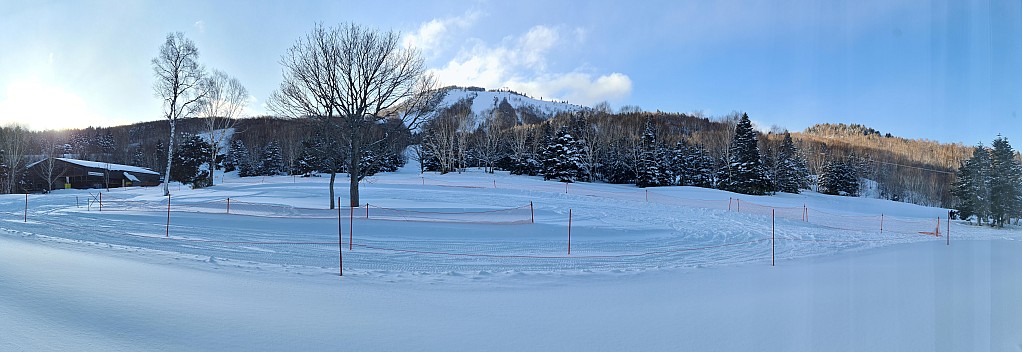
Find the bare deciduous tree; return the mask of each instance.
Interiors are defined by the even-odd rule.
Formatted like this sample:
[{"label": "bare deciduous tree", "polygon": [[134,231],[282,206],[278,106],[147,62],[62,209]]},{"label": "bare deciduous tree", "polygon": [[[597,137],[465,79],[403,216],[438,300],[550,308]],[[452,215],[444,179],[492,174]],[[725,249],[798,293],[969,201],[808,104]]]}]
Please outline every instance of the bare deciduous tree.
[{"label": "bare deciduous tree", "polygon": [[249,94],[246,88],[235,77],[231,77],[219,70],[213,70],[211,74],[202,79],[201,90],[206,94],[200,102],[200,113],[205,119],[205,129],[209,134],[210,149],[208,162],[209,166],[209,185],[213,185],[213,180],[216,162],[216,157],[222,149],[226,150],[229,146],[224,145],[228,136],[228,131],[234,128],[246,104]]},{"label": "bare deciduous tree", "polygon": [[[270,99],[272,109],[280,114],[296,117],[314,117],[342,126],[347,136],[346,146],[350,162],[347,168],[350,176],[350,206],[356,206],[360,203],[358,183],[364,176],[360,165],[364,149],[380,141],[365,140],[365,131],[374,123],[397,114],[396,107],[423,92],[419,91],[430,84],[423,83],[431,78],[426,73],[423,59],[417,50],[401,46],[399,33],[391,31],[383,32],[349,23],[329,28],[320,24],[304,37],[300,39],[282,56],[281,63],[284,67],[283,80],[278,90],[273,93]],[[334,181],[336,174],[332,171],[330,186],[330,206],[334,207]]]},{"label": "bare deciduous tree", "polygon": [[57,170],[55,157],[61,153],[59,152],[63,149],[63,145],[58,143],[57,138],[53,135],[45,135],[40,138],[40,150],[43,158],[40,162],[40,167],[36,169],[39,176],[47,180],[46,189],[47,192],[51,191],[56,178],[64,177],[64,169]]},{"label": "bare deciduous tree", "polygon": [[0,148],[2,148],[2,162],[5,163],[7,174],[0,185],[2,193],[13,193],[18,191],[16,187],[21,179],[21,174],[24,163],[25,149],[27,142],[29,132],[25,127],[15,124],[3,127],[0,131]]},{"label": "bare deciduous tree", "polygon": [[167,162],[164,179],[164,195],[169,196],[169,183],[175,143],[175,131],[177,120],[189,117],[195,114],[204,95],[201,86],[203,75],[203,69],[197,61],[199,53],[193,42],[185,38],[182,32],[168,34],[165,42],[161,47],[158,56],[151,61],[156,79],[154,86],[155,95],[163,100],[164,117],[170,122],[170,134],[168,143]]}]

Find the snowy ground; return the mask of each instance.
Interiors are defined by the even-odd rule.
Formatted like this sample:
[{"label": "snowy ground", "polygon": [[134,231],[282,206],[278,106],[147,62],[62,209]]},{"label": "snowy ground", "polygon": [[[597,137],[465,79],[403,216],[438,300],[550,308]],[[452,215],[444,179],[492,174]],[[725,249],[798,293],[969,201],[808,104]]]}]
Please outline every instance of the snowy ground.
[{"label": "snowy ground", "polygon": [[[231,349],[282,350],[706,350],[1022,350],[1022,241],[1018,228],[998,230],[942,221],[936,237],[937,218],[947,210],[870,199],[833,197],[815,194],[750,197],[713,190],[679,187],[644,190],[632,186],[543,182],[535,178],[476,172],[420,175],[412,168],[368,179],[361,199],[371,205],[341,211],[344,278],[338,277],[338,214],[327,209],[327,178],[231,178],[208,190],[174,190],[168,237],[166,200],[156,188],[103,191],[103,211],[99,211],[99,191],[62,191],[28,197],[27,222],[23,196],[0,196],[0,317],[0,350],[208,350]],[[771,211],[774,215],[776,267],[771,267]],[[569,210],[571,214],[571,254],[567,254]]]}]

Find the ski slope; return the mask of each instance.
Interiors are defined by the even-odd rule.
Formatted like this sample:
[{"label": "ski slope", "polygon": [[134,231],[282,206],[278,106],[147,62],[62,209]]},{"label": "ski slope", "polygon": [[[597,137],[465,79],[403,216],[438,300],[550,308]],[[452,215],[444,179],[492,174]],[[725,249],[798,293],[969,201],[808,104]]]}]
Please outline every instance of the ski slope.
[{"label": "ski slope", "polygon": [[[1022,304],[1011,298],[1022,294],[1020,229],[993,229],[943,221],[937,237],[936,222],[947,210],[872,199],[807,194],[754,197],[691,187],[641,189],[627,185],[554,183],[537,178],[478,172],[420,175],[412,164],[398,172],[371,177],[362,182],[362,201],[370,206],[328,210],[327,177],[225,178],[223,183],[199,191],[173,185],[168,224],[167,200],[156,187],[103,190],[101,211],[98,190],[61,190],[42,196],[24,195],[0,195],[0,316],[0,350],[392,350],[905,350],[1013,350],[1022,347]],[[346,194],[346,180],[340,177],[337,194]]]}]

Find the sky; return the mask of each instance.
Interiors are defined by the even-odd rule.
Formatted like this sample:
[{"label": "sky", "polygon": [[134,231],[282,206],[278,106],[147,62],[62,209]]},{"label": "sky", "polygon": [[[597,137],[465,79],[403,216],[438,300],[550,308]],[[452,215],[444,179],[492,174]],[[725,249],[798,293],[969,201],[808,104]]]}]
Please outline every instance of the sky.
[{"label": "sky", "polygon": [[858,123],[902,137],[974,145],[981,142],[988,145],[999,133],[1022,148],[1022,0],[988,1],[801,1],[779,0],[749,1],[460,1],[0,1],[0,124],[18,123],[37,130],[117,125],[162,119],[160,101],[153,93],[152,61],[169,32],[181,32],[198,45],[200,62],[208,69],[218,69],[238,78],[251,94],[245,115],[267,115],[265,101],[281,82],[280,56],[318,22],[328,26],[351,22],[376,29],[401,31],[404,44],[420,49],[427,64],[443,85],[507,88],[534,96],[586,105],[606,101],[616,108],[630,104],[650,111],[686,112],[715,118],[736,111],[745,111],[762,130],[777,126],[798,132],[815,123]]}]

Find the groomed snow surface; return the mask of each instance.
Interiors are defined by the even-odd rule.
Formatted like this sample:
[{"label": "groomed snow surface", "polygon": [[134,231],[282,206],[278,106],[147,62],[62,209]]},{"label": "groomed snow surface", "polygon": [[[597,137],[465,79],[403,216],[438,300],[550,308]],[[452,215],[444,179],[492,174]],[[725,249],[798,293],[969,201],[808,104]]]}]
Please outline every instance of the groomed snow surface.
[{"label": "groomed snow surface", "polygon": [[[806,194],[754,197],[689,187],[641,189],[625,185],[554,183],[537,178],[471,171],[460,174],[418,174],[416,166],[363,180],[361,207],[328,210],[328,177],[224,178],[225,182],[198,191],[172,185],[169,233],[163,188],[104,189],[101,212],[99,191],[60,190],[46,195],[29,195],[27,213],[23,194],[0,197],[0,351],[365,350],[437,351],[822,350],[973,350],[1022,351],[1022,232],[1016,227],[993,229],[946,221],[947,210],[871,199]],[[339,277],[338,230],[340,224],[344,277]],[[338,194],[347,195],[346,179],[338,177]],[[777,264],[771,267],[771,243]]]}]

